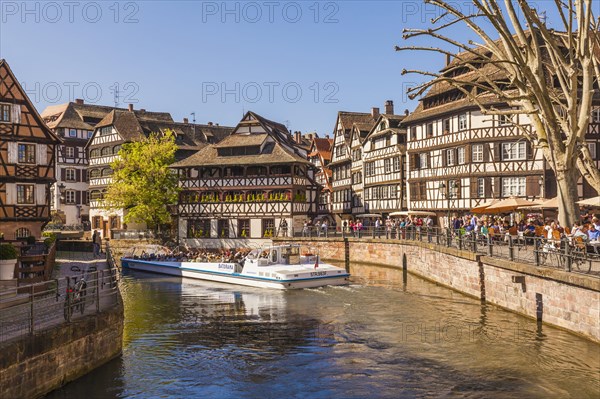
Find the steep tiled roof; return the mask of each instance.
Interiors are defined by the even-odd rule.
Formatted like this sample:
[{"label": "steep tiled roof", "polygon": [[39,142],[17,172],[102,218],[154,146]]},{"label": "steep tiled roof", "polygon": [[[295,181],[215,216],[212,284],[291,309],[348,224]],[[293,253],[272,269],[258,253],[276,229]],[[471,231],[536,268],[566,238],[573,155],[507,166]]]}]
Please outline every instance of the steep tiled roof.
[{"label": "steep tiled roof", "polygon": [[[271,121],[259,115],[249,111],[231,134],[218,144],[209,145],[190,157],[173,165],[173,167],[182,167],[200,165],[230,165],[253,164],[267,164],[291,162],[309,163],[298,148],[298,144],[294,142],[287,128],[282,124]],[[219,148],[253,146],[262,144],[270,137],[273,141],[262,146],[262,153],[254,155],[219,156]],[[236,133],[239,127],[260,124],[266,132],[258,133]]]},{"label": "steep tiled roof", "polygon": [[[42,113],[42,116],[49,127],[53,129],[60,128],[70,128],[88,130],[93,130],[95,126],[113,110],[127,112],[128,109],[109,106],[72,102],[47,107]],[[137,117],[141,119],[148,119],[168,121],[172,121],[171,114],[162,112],[149,112],[141,110],[133,110]]]}]

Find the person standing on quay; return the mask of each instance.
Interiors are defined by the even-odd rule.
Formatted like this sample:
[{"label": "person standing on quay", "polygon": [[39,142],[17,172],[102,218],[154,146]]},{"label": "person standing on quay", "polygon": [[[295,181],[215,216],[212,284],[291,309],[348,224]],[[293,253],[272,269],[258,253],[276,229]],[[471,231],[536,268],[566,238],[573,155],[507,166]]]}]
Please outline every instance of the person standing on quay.
[{"label": "person standing on quay", "polygon": [[93,252],[94,258],[98,256],[99,256],[100,249],[99,242],[100,236],[96,229],[94,231],[92,236]]}]

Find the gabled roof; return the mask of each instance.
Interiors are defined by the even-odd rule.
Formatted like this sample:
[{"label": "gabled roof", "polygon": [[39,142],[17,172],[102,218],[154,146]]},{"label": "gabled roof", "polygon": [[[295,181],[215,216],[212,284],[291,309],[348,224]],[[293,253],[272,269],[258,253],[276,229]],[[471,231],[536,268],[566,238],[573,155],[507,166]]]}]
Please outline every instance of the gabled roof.
[{"label": "gabled roof", "polygon": [[325,138],[320,138],[316,137],[312,139],[311,145],[308,156],[310,157],[320,155],[324,160],[329,161],[331,160],[332,149],[333,143],[333,139]]},{"label": "gabled roof", "polygon": [[[401,115],[381,114],[373,125],[371,129],[365,138],[364,138],[363,142],[371,138],[391,132],[397,133],[401,133],[405,131],[405,128],[402,127],[402,122],[406,117],[406,115]],[[382,131],[379,131],[378,129],[382,121],[387,121],[388,127]]]},{"label": "gabled roof", "polygon": [[349,144],[351,137],[351,130],[356,123],[359,129],[364,129],[368,132],[370,129],[370,125],[372,125],[376,120],[371,113],[363,113],[343,111],[339,111],[338,115],[334,129],[334,138],[338,131],[338,125],[342,124],[343,131],[347,144]]},{"label": "gabled roof", "polygon": [[[129,109],[101,105],[80,103],[76,102],[70,102],[62,104],[48,107],[42,112],[42,116],[45,120],[48,126],[53,129],[60,128],[68,128],[89,130],[93,130],[96,125],[105,118],[107,114],[114,110],[118,111],[127,112]],[[168,121],[172,121],[171,114],[163,112],[148,112],[144,110],[133,110],[137,117],[141,119],[147,119]]]},{"label": "gabled roof", "polygon": [[[191,150],[198,150],[210,143],[218,142],[221,138],[230,134],[233,128],[225,126],[203,125],[175,122],[168,113],[163,113],[140,111],[133,111],[118,109],[113,109],[95,126],[96,130],[108,126],[113,126],[124,141],[136,141],[141,140],[147,137],[152,133],[163,133],[169,130],[175,133],[177,137],[176,143],[180,149]],[[88,143],[88,145],[92,142],[93,138]]]},{"label": "gabled roof", "polygon": [[[248,111],[229,136],[219,143],[209,145],[183,161],[175,163],[172,167],[184,167],[200,165],[230,165],[253,164],[267,164],[299,162],[308,164],[305,151],[295,143],[286,127],[282,124],[271,121],[255,113]],[[257,146],[261,144],[261,153],[256,155],[220,156],[219,149],[233,147]],[[261,125],[263,132],[248,133],[241,127]],[[270,142],[265,143],[270,138]]]},{"label": "gabled roof", "polygon": [[[36,121],[45,134],[49,137],[48,138],[58,143],[62,143],[64,141],[52,132],[45,123],[44,121],[22,87],[18,80],[15,76],[6,60],[0,58],[0,70],[5,69],[7,74],[11,79],[15,88],[20,96],[26,101],[31,112]],[[4,79],[1,75],[0,79]],[[8,84],[6,87],[8,88]]]}]

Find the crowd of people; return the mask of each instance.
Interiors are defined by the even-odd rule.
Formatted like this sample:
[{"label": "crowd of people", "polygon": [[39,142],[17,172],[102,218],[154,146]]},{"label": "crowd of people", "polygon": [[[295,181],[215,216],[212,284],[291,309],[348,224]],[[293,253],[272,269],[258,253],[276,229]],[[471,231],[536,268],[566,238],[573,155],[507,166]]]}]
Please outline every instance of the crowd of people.
[{"label": "crowd of people", "polygon": [[228,249],[186,249],[178,248],[172,251],[161,250],[158,253],[142,251],[140,255],[134,255],[133,258],[136,259],[152,261],[193,262],[219,262],[228,263],[241,262],[251,250],[247,248],[243,248],[234,250]]}]

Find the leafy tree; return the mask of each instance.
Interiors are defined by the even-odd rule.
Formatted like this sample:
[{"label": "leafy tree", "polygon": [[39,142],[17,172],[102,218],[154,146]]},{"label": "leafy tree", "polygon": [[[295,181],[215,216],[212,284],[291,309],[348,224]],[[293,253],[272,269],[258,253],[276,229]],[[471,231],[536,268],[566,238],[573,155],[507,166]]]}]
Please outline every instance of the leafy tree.
[{"label": "leafy tree", "polygon": [[121,209],[127,209],[123,222],[145,222],[149,229],[160,230],[160,225],[171,222],[171,216],[167,206],[176,203],[179,191],[177,175],[169,167],[175,160],[175,153],[177,149],[175,142],[175,133],[166,130],[165,134],[152,133],[149,137],[143,140],[124,144],[119,152],[119,157],[109,165],[113,170],[112,181],[108,188],[103,200],[103,207],[108,210]]},{"label": "leafy tree", "polygon": [[[404,29],[404,39],[426,36],[442,43],[442,47],[428,46],[395,47],[397,51],[410,50],[421,50],[453,56],[455,60],[441,72],[422,70],[404,70],[403,73],[417,73],[432,80],[408,90],[412,97],[422,94],[434,84],[441,81],[449,84],[480,108],[483,115],[509,115],[522,114],[528,116],[533,129],[529,130],[520,125],[521,133],[542,151],[557,178],[560,222],[564,225],[570,225],[580,216],[577,201],[577,181],[581,174],[595,190],[600,192],[600,172],[591,158],[585,139],[588,132],[593,101],[598,95],[598,83],[600,79],[600,43],[599,22],[592,13],[592,0],[557,0],[544,2],[545,8],[554,8],[559,16],[560,32],[548,27],[545,18],[525,0],[473,0],[469,12],[463,12],[456,2],[440,0],[424,0],[442,10],[442,15],[432,21],[432,27],[427,29]],[[467,26],[480,42],[457,40],[453,29],[458,25]],[[486,104],[481,97],[493,95],[512,108],[500,109]],[[466,69],[475,77],[467,80],[457,71]]]}]

